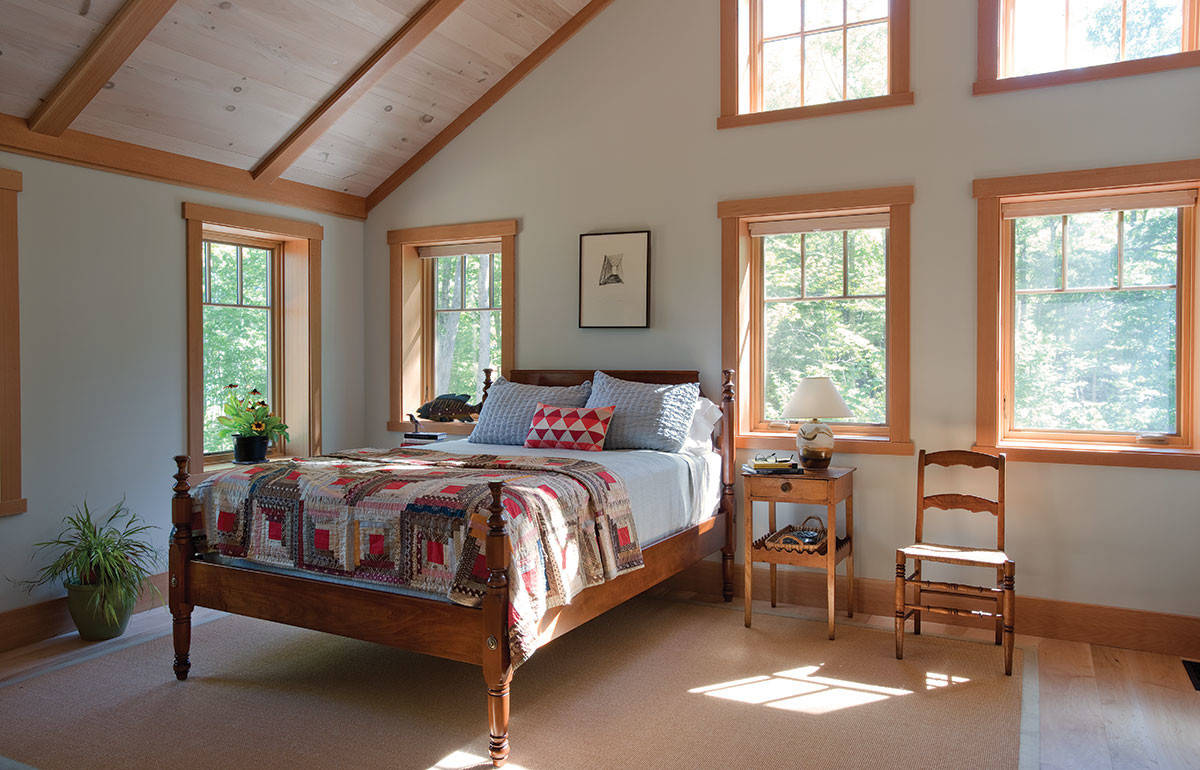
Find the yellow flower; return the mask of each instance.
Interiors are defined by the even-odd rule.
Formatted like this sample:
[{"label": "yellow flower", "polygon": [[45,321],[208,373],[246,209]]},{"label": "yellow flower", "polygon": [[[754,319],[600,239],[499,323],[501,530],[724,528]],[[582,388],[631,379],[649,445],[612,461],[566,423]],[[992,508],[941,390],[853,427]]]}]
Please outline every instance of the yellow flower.
[{"label": "yellow flower", "polygon": [[265,429],[265,425],[262,421],[257,421],[251,424],[251,430],[257,433],[262,433]]}]

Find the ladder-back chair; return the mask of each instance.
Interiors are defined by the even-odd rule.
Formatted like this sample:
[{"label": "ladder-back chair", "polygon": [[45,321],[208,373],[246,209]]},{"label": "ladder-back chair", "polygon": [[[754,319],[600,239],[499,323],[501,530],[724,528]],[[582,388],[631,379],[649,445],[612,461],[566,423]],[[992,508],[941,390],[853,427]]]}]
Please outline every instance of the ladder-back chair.
[{"label": "ladder-back chair", "polygon": [[[897,659],[903,659],[904,625],[909,616],[913,617],[913,632],[919,636],[922,612],[995,619],[995,643],[1003,646],[1005,673],[1011,676],[1013,648],[1013,623],[1015,607],[1014,581],[1015,565],[1005,552],[1005,454],[995,456],[979,452],[956,450],[927,453],[922,449],[918,455],[917,476],[917,502],[915,544],[896,550],[895,625]],[[928,543],[924,540],[924,515],[927,508],[989,513],[996,517],[997,532],[995,549],[988,549]],[[994,468],[997,472],[997,496],[993,501],[973,495],[953,493],[926,495],[924,482],[926,465]],[[967,585],[922,579],[922,561],[928,561],[995,569],[996,587]],[[991,603],[990,611],[925,604],[925,596],[930,595],[964,597]],[[914,571],[906,576],[908,559],[914,561]],[[910,584],[913,588],[913,602],[906,601]]]}]

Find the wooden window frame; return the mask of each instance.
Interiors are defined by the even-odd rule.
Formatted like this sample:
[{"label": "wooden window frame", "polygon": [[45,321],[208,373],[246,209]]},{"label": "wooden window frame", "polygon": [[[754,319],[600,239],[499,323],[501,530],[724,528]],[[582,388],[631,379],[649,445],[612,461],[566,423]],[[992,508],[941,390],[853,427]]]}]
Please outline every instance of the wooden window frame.
[{"label": "wooden window frame", "polygon": [[18,194],[22,189],[22,174],[16,170],[0,169],[0,517],[19,514],[27,511],[27,502],[22,496],[20,365],[19,267],[18,221]]},{"label": "wooden window frame", "polygon": [[321,247],[324,229],[319,224],[184,202],[182,208],[186,226],[187,389],[186,450],[197,472],[200,464],[210,469],[227,461],[227,455],[203,455],[203,241],[212,237],[221,240],[237,239],[249,245],[274,244],[278,249],[279,268],[272,282],[280,320],[272,333],[277,336],[278,364],[272,406],[289,427],[290,440],[278,442],[276,456],[317,455],[321,450]]},{"label": "wooden window frame", "polygon": [[[270,365],[271,389],[269,400],[272,405],[283,402],[284,386],[284,344],[283,339],[284,317],[283,286],[280,278],[283,274],[284,241],[229,233],[205,228],[202,232],[202,243],[213,243],[270,250],[270,317],[270,330],[272,358]],[[205,465],[221,464],[232,460],[234,452],[230,451],[208,453],[203,456]],[[268,457],[278,457],[284,454],[283,442],[274,442],[269,450]],[[203,307],[214,303],[202,301],[202,314]]]},{"label": "wooden window frame", "polygon": [[737,371],[739,396],[735,411],[735,442],[738,447],[760,449],[795,449],[795,431],[776,428],[757,419],[762,414],[761,395],[761,248],[750,235],[750,224],[791,218],[886,212],[889,216],[887,278],[887,425],[834,424],[836,451],[849,453],[911,455],[915,449],[910,437],[910,294],[911,206],[915,197],[913,186],[892,187],[719,202],[718,213],[722,226],[722,366]]},{"label": "wooden window frame", "polygon": [[761,26],[761,0],[721,0],[720,19],[721,30],[720,51],[721,62],[720,113],[717,122],[718,129],[816,117],[914,104],[914,96],[910,84],[910,0],[889,0],[889,15],[888,93],[880,96],[809,105],[784,109],[763,111],[755,108],[761,96],[761,81],[760,41],[757,31]]},{"label": "wooden window frame", "polygon": [[973,87],[974,94],[979,95],[1084,82],[1200,66],[1200,0],[1183,0],[1183,50],[1177,53],[1019,76],[1003,77],[1012,55],[1012,23],[1015,5],[1013,0],[978,0],[978,20],[977,79]]},{"label": "wooden window frame", "polygon": [[[501,247],[501,374],[515,368],[516,310],[515,238],[520,225],[516,219],[390,230],[386,235],[389,248],[390,312],[389,418],[387,424],[388,431],[401,432],[411,428],[405,416],[436,395],[432,391],[433,309],[432,270],[419,255],[420,247],[500,241]],[[468,434],[473,426],[469,423],[438,423],[438,431],[456,434]]]},{"label": "wooden window frame", "polygon": [[1178,409],[1179,436],[1163,444],[1137,443],[1127,434],[1086,434],[1075,439],[1061,432],[1010,431],[1006,415],[1012,356],[1009,306],[1012,282],[1002,209],[1006,202],[1073,199],[1174,190],[1200,190],[1200,159],[1194,160],[975,180],[974,190],[978,211],[977,428],[976,451],[1005,452],[1010,460],[1119,466],[1200,469],[1200,426],[1195,422],[1200,410],[1196,352],[1198,295],[1196,265],[1200,242],[1194,207],[1183,219],[1177,295],[1179,300]]}]

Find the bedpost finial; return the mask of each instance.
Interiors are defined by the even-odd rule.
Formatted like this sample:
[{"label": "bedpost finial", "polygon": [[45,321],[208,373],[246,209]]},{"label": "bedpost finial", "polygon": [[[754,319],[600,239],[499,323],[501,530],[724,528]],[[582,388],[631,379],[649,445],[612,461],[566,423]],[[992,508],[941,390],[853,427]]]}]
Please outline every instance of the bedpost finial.
[{"label": "bedpost finial", "polygon": [[488,516],[489,534],[497,534],[502,535],[506,533],[504,518],[504,510],[502,502],[503,486],[503,482],[497,481],[492,481],[488,483],[492,498]]},{"label": "bedpost finial", "polygon": [[734,379],[735,371],[732,369],[723,369],[722,397],[724,401],[734,401],[735,386]]},{"label": "bedpost finial", "polygon": [[190,487],[188,481],[189,476],[188,471],[189,457],[186,455],[177,455],[173,457],[177,467],[177,473],[172,477],[177,481],[173,488],[176,497],[188,497]]},{"label": "bedpost finial", "polygon": [[483,369],[484,377],[482,395],[480,403],[480,407],[487,400],[488,392],[493,382],[492,374],[494,370],[489,367]]}]

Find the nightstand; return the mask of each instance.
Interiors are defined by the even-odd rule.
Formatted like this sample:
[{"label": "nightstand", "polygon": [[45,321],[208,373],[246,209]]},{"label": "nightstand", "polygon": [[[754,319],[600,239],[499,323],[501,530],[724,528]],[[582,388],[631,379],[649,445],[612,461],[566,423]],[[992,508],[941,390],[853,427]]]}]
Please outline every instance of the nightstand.
[{"label": "nightstand", "polygon": [[[801,473],[763,475],[743,472],[743,496],[745,625],[750,628],[752,612],[752,571],[754,562],[770,563],[770,590],[771,606],[777,606],[777,564],[819,568],[826,570],[829,639],[835,639],[835,573],[838,563],[845,561],[848,584],[848,616],[852,618],[854,607],[853,537],[853,468],[832,467],[822,470],[806,470]],[[786,549],[769,545],[768,541],[776,532],[776,503],[785,503],[826,505],[826,542],[809,547]],[[753,533],[753,504],[756,500],[768,502],[768,532],[755,540]],[[845,537],[837,537],[837,506],[845,501]]]}]

